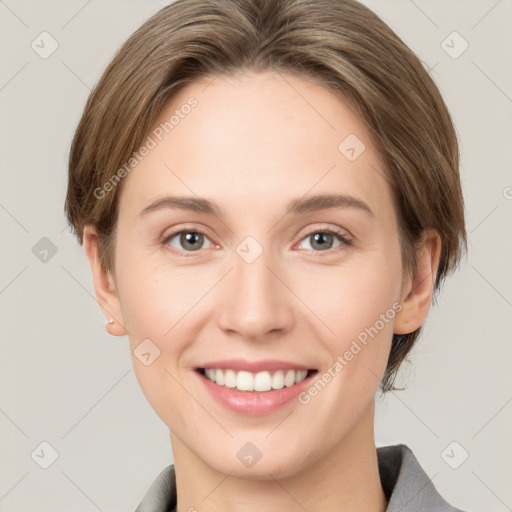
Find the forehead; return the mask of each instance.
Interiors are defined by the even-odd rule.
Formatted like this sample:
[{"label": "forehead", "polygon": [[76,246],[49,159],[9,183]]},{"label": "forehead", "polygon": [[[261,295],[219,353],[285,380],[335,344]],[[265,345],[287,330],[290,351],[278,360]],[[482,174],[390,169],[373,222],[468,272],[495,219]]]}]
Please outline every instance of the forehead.
[{"label": "forehead", "polygon": [[148,136],[152,147],[128,175],[121,198],[121,208],[142,209],[151,200],[165,192],[206,197],[216,196],[221,201],[262,208],[265,198],[272,198],[273,205],[282,197],[283,203],[308,193],[337,192],[364,196],[373,203],[389,198],[382,165],[365,126],[349,106],[330,90],[308,78],[268,71],[260,73],[248,72],[227,76],[205,77],[184,87],[166,103]]}]

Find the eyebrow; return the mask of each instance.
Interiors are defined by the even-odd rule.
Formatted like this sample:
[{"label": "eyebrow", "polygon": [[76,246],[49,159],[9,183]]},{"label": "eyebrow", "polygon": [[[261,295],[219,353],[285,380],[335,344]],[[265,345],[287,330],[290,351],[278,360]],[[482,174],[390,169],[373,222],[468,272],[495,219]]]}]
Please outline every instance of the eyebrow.
[{"label": "eyebrow", "polygon": [[[338,208],[355,208],[374,216],[374,214],[368,205],[363,201],[350,195],[340,194],[323,194],[299,198],[290,201],[287,207],[287,212],[296,215],[325,209]],[[215,203],[207,199],[190,196],[167,196],[155,200],[142,210],[139,214],[140,218],[154,211],[169,208],[179,209],[203,213],[216,216],[220,218],[225,218],[223,210]]]}]

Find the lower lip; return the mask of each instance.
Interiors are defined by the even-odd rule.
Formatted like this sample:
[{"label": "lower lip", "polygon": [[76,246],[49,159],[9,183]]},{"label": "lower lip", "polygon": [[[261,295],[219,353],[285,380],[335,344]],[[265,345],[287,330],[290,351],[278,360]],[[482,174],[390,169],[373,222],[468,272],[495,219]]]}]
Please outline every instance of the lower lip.
[{"label": "lower lip", "polygon": [[199,372],[196,372],[206,388],[220,404],[235,412],[247,415],[260,415],[269,414],[276,411],[295,398],[310,385],[311,378],[313,374],[307,376],[304,380],[297,384],[277,390],[271,390],[263,392],[247,391],[241,391],[235,388],[229,388],[225,386],[221,386],[211,381]]}]

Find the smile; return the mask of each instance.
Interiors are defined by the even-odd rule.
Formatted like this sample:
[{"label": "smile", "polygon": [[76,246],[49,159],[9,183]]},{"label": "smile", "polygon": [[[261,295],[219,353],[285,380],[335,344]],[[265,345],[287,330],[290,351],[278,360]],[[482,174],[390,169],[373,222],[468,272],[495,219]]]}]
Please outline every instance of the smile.
[{"label": "smile", "polygon": [[206,393],[224,408],[233,412],[244,415],[266,415],[277,411],[288,404],[293,404],[294,400],[302,391],[308,387],[318,370],[310,368],[297,362],[271,359],[255,361],[236,359],[228,359],[205,362],[195,367],[194,372]]},{"label": "smile", "polygon": [[199,370],[205,378],[215,383],[219,386],[223,386],[241,391],[249,391],[264,392],[281,389],[285,387],[290,387],[301,382],[307,378],[309,372],[314,370],[296,370],[290,369],[270,371],[262,371],[255,373],[247,371],[237,371],[233,369],[208,368]]}]

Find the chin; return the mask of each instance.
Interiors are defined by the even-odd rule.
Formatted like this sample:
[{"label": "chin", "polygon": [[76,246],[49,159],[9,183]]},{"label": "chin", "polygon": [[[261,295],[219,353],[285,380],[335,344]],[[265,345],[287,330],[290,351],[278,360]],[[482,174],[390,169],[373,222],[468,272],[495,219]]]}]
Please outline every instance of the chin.
[{"label": "chin", "polygon": [[205,461],[213,470],[232,477],[244,480],[266,481],[276,479],[278,480],[287,478],[292,476],[304,468],[300,467],[304,464],[304,458],[297,454],[292,454],[288,457],[283,457],[283,453],[278,453],[272,458],[261,456],[263,457],[251,467],[247,467],[237,459],[230,458],[223,461]]},{"label": "chin", "polygon": [[[305,452],[304,443],[298,438],[285,438],[281,436],[271,441],[261,436],[257,437],[243,435],[219,443],[209,442],[201,447],[189,445],[199,459],[216,472],[240,479],[266,481],[274,479],[284,479],[302,471],[316,460],[321,457],[321,451],[311,453]],[[255,439],[254,443],[247,440],[251,438]],[[209,448],[216,445],[214,450]]]}]

